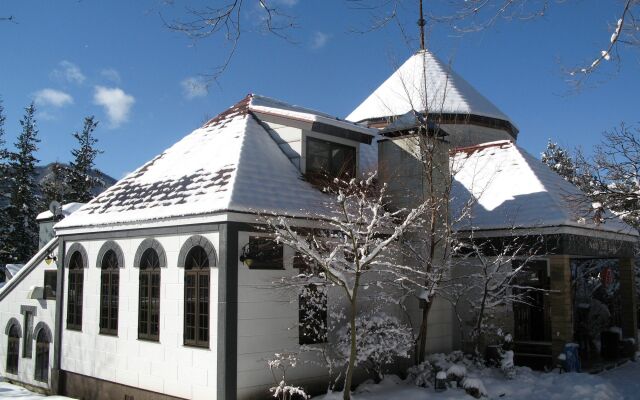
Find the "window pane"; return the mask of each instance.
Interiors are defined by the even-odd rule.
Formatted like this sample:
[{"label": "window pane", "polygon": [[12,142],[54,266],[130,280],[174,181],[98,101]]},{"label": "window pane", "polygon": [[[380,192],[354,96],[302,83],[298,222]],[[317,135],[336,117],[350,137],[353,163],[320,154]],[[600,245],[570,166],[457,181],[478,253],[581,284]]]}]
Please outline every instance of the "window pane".
[{"label": "window pane", "polygon": [[83,285],[83,268],[82,257],[79,252],[75,251],[71,256],[68,279],[69,279],[68,299],[67,310],[67,329],[80,330],[82,327],[82,307]]}]

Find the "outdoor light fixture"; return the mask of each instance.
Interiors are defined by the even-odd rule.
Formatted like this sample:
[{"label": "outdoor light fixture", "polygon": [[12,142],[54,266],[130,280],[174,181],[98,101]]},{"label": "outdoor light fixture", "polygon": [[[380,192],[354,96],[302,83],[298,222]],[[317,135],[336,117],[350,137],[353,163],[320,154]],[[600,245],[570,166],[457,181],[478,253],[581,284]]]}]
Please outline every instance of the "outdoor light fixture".
[{"label": "outdoor light fixture", "polygon": [[242,249],[241,254],[239,258],[240,262],[244,263],[246,266],[250,268],[254,261],[254,255],[251,254],[250,245],[250,243],[247,243]]},{"label": "outdoor light fixture", "polygon": [[51,254],[49,254],[44,260],[47,265],[49,265],[53,262],[55,262],[57,261],[57,257],[55,255]]}]

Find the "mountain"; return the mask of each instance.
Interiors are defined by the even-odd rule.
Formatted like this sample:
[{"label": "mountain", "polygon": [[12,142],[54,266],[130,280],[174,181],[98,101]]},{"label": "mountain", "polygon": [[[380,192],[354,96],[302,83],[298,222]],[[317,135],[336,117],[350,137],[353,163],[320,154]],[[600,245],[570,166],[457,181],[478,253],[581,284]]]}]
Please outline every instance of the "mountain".
[{"label": "mountain", "polygon": [[[116,179],[94,168],[91,175],[99,179],[104,185],[96,187],[92,190],[94,195],[98,195],[111,186],[116,183]],[[36,171],[37,175],[36,179],[38,184],[42,184],[48,177],[52,175],[53,166],[57,163],[51,163],[44,166],[37,166]],[[0,187],[0,193],[5,194],[8,198],[8,191],[6,187]],[[4,196],[0,196],[0,206],[3,201]],[[40,196],[42,195],[40,189],[37,194]],[[60,163],[62,165],[68,167],[68,164]],[[4,201],[5,203],[8,199],[6,197]],[[45,205],[45,211],[46,209],[47,205]]]}]

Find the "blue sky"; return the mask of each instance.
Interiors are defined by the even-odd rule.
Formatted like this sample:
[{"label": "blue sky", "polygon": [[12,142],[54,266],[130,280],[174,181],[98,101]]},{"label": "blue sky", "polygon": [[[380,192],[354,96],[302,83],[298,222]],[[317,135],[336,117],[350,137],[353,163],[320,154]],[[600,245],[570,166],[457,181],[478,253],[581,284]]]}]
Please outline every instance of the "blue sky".
[{"label": "blue sky", "polygon": [[[362,101],[416,49],[417,42],[408,47],[396,25],[366,35],[351,32],[368,26],[371,17],[367,11],[351,9],[345,0],[271,0],[297,19],[298,27],[289,33],[295,44],[258,31],[259,9],[249,7],[242,24],[248,28],[228,69],[208,92],[187,84],[221,63],[229,50],[221,39],[196,42],[166,28],[163,22],[186,16],[183,2],[155,0],[77,1],[73,0],[41,1],[4,0],[0,6],[0,17],[13,15],[17,23],[0,22],[0,92],[7,114],[7,140],[14,142],[24,106],[36,100],[41,141],[38,156],[42,163],[69,160],[73,131],[80,129],[85,115],[95,115],[101,123],[96,133],[103,153],[97,160],[97,167],[118,179],[144,163],[202,123],[251,92],[261,94],[344,117]],[[516,122],[520,129],[519,144],[537,156],[550,137],[568,147],[581,146],[587,149],[599,141],[602,132],[622,122],[638,123],[639,53],[624,52],[620,71],[612,61],[581,92],[571,93],[562,69],[591,59],[609,42],[610,26],[617,18],[617,2],[573,1],[552,5],[545,17],[529,21],[501,22],[482,32],[460,35],[443,25],[430,26],[427,46],[447,63],[450,59],[454,69]],[[409,34],[417,34],[414,11],[405,8],[400,21]],[[427,0],[425,5],[437,7],[440,1]],[[405,7],[413,6],[413,1],[405,1]],[[185,4],[205,3],[194,0]]]}]

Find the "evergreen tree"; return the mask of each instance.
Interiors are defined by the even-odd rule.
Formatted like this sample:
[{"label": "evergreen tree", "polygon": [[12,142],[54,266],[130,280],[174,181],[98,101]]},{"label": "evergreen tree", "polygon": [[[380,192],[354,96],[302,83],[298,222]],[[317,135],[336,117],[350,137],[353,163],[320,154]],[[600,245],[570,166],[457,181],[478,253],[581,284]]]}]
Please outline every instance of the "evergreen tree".
[{"label": "evergreen tree", "polygon": [[85,117],[83,128],[81,132],[75,132],[73,136],[78,142],[78,148],[72,150],[72,154],[74,158],[69,168],[68,193],[68,201],[85,203],[89,201],[93,198],[92,189],[102,184],[102,182],[91,174],[93,170],[95,157],[102,152],[95,147],[97,139],[92,135],[99,122],[94,120],[94,116]]},{"label": "evergreen tree", "polygon": [[4,251],[10,230],[9,219],[7,211],[7,206],[9,201],[9,197],[7,193],[8,183],[8,168],[7,163],[8,153],[6,148],[4,124],[6,118],[4,114],[4,108],[2,103],[0,100],[0,264],[6,264],[7,258]]},{"label": "evergreen tree", "polygon": [[548,141],[546,150],[541,154],[541,161],[551,168],[555,172],[562,176],[566,180],[570,182],[574,182],[576,175],[576,167],[568,151],[563,148],[549,139]]},{"label": "evergreen tree", "polygon": [[38,227],[36,221],[36,217],[41,208],[41,202],[37,195],[36,166],[37,160],[34,155],[38,148],[39,141],[35,117],[36,107],[31,103],[25,110],[25,114],[20,123],[22,130],[15,144],[16,151],[10,155],[9,169],[11,173],[10,184],[10,204],[8,210],[8,214],[11,227],[11,232],[5,246],[5,252],[11,262],[25,262],[37,251],[38,243]]},{"label": "evergreen tree", "polygon": [[45,177],[41,183],[41,187],[43,195],[43,201],[45,206],[50,204],[53,200],[63,204],[67,202],[68,184],[69,169],[66,165],[56,162],[50,165],[50,173]]}]

